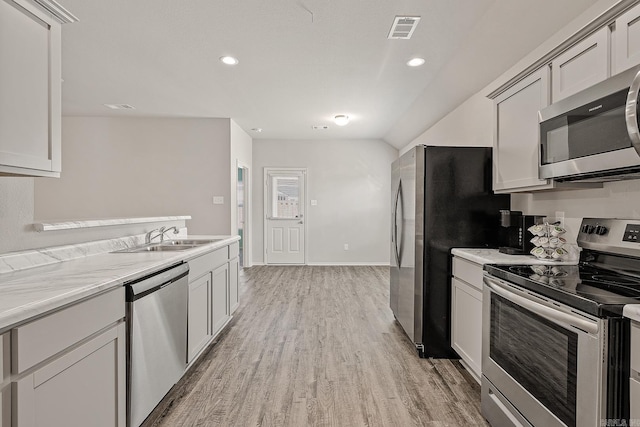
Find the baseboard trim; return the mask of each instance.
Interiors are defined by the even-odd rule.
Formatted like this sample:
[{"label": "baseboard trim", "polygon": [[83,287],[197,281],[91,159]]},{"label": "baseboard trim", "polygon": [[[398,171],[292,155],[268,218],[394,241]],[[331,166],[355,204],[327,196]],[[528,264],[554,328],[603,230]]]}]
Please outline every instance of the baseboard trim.
[{"label": "baseboard trim", "polygon": [[379,262],[310,262],[306,265],[313,266],[389,266],[389,263]]},{"label": "baseboard trim", "polygon": [[[390,266],[390,263],[380,262],[309,262],[305,264],[295,264],[295,265],[318,266]],[[253,262],[252,266],[264,266],[268,265],[279,266],[292,266],[293,264],[266,264],[263,262]]]}]

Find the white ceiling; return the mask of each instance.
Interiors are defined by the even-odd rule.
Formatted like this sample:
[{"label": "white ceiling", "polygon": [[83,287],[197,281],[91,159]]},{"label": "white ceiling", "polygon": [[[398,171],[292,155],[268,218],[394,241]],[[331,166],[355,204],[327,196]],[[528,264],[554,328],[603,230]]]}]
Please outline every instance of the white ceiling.
[{"label": "white ceiling", "polygon": [[[106,116],[230,117],[255,139],[382,139],[400,149],[471,95],[480,90],[596,1],[592,0],[188,0],[58,0],[80,20],[63,26],[63,115]],[[416,15],[422,18],[411,40],[388,40],[387,35],[395,15]],[[335,114],[347,114],[353,119],[349,125],[340,128],[330,121]],[[426,64],[416,69],[405,66],[406,61],[415,55],[426,59]],[[132,104],[136,110],[116,111],[107,109],[103,104]],[[234,55],[241,62],[232,68],[218,61],[224,55]],[[312,125],[329,125],[328,131],[313,130]],[[251,128],[263,128],[263,133],[252,132]]]}]

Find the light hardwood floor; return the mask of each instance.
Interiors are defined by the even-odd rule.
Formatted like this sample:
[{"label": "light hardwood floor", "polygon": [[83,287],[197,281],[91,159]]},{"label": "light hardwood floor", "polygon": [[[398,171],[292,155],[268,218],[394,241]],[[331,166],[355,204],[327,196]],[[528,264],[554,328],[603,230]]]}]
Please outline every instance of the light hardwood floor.
[{"label": "light hardwood floor", "polygon": [[457,361],[419,358],[410,340],[405,336],[389,308],[388,267],[291,267],[259,266],[244,270],[241,276],[241,303],[231,323],[194,368],[182,379],[148,419],[144,426],[429,426],[433,427],[452,426],[488,425],[479,412],[480,388]]}]

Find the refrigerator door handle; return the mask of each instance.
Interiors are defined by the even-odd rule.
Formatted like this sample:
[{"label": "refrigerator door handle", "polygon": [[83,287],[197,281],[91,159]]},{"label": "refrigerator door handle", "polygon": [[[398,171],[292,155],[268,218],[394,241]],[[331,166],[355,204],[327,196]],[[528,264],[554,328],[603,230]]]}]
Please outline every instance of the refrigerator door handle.
[{"label": "refrigerator door handle", "polygon": [[[393,236],[394,244],[394,253],[396,260],[397,266],[400,267],[400,243],[398,239],[399,234],[398,231],[398,211],[402,206],[402,182],[400,179],[398,186],[395,199],[394,208],[394,216],[393,220],[394,226],[393,230],[394,230]],[[400,236],[403,234],[401,229]]]}]

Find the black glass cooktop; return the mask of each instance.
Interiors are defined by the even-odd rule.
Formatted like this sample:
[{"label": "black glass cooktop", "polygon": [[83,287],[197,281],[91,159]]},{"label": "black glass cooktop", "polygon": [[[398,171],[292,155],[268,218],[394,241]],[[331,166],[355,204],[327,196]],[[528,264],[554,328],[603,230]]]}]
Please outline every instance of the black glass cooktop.
[{"label": "black glass cooktop", "polygon": [[640,275],[636,275],[633,271],[622,271],[615,270],[615,266],[610,266],[613,270],[581,262],[579,265],[569,266],[545,265],[486,265],[485,270],[497,277],[559,301],[565,304],[600,317],[616,316],[621,315],[624,305],[640,303]]}]

